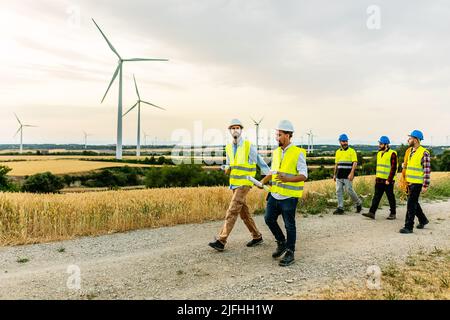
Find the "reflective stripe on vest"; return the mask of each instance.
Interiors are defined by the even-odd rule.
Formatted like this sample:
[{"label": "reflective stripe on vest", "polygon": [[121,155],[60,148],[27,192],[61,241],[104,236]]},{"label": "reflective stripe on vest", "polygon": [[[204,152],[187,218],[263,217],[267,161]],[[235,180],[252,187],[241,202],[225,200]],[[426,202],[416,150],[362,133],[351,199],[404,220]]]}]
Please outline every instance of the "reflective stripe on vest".
[{"label": "reflective stripe on vest", "polygon": [[422,164],[422,159],[425,152],[429,152],[424,147],[420,146],[419,147],[411,157],[407,159],[406,170],[406,180],[408,183],[419,184],[423,184],[424,176],[424,172]]},{"label": "reflective stripe on vest", "polygon": [[[275,151],[274,149],[271,168],[272,172],[283,173],[287,176],[294,176],[298,175],[297,167],[298,159],[301,153],[306,157],[306,151],[303,149],[296,146],[290,146],[286,151],[282,160],[282,150],[279,146]],[[277,193],[284,196],[290,197],[301,198],[303,193],[304,181],[296,182],[277,182],[276,178],[278,174],[272,174],[272,182],[271,193]]]},{"label": "reflective stripe on vest", "polygon": [[236,154],[233,154],[233,145],[229,143],[226,147],[226,153],[228,158],[230,162],[230,185],[237,186],[252,186],[253,184],[247,178],[247,176],[256,177],[256,164],[250,164],[249,161],[250,150],[251,146],[251,142],[245,139],[242,144],[237,147]]},{"label": "reflective stripe on vest", "polygon": [[352,169],[354,160],[353,157],[356,153],[355,150],[349,147],[347,150],[337,149],[335,157],[335,161],[337,165],[337,169]]},{"label": "reflective stripe on vest", "polygon": [[[376,177],[383,179],[388,179],[390,174],[391,168],[391,158],[393,153],[397,154],[397,152],[391,149],[389,149],[389,150],[383,153],[383,151],[378,151],[377,156]],[[396,178],[396,174],[394,174],[394,177],[393,179],[395,182]]]}]

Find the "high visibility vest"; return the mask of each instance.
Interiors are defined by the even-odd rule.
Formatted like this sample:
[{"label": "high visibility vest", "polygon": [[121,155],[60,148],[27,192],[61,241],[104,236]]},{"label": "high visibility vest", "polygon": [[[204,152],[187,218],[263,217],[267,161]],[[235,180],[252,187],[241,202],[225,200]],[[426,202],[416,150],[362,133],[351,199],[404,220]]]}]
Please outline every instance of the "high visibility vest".
[{"label": "high visibility vest", "polygon": [[[397,152],[391,149],[389,149],[389,150],[385,152],[383,151],[379,151],[377,155],[376,177],[383,179],[388,179],[391,169],[391,157],[394,152],[397,156]],[[394,174],[394,177],[393,179],[395,182],[396,178],[396,174]]]},{"label": "high visibility vest", "polygon": [[339,149],[336,152],[335,158],[335,162],[337,165],[337,169],[347,169],[351,170],[353,165],[353,162],[357,162],[357,155],[355,150],[349,147],[347,150]]},{"label": "high visibility vest", "polygon": [[252,164],[249,163],[249,158],[250,152],[251,142],[245,139],[242,144],[237,147],[236,154],[233,154],[233,147],[231,143],[226,146],[226,153],[230,162],[230,185],[237,186],[251,186],[254,184],[246,178],[248,176],[255,177],[256,173],[256,163]]},{"label": "high visibility vest", "polygon": [[422,164],[422,159],[425,152],[429,151],[420,145],[419,147],[412,156],[406,159],[406,180],[408,183],[419,184],[423,184],[424,176],[424,172]]},{"label": "high visibility vest", "polygon": [[273,172],[277,172],[277,174],[272,174],[272,180],[271,193],[277,193],[284,196],[290,197],[301,198],[303,193],[304,185],[304,181],[296,182],[277,182],[276,179],[278,173],[283,173],[287,176],[293,176],[298,175],[297,166],[299,156],[302,154],[306,157],[306,153],[305,149],[300,148],[296,146],[290,146],[286,151],[282,160],[282,151],[281,147],[276,148],[273,153],[271,169]]}]

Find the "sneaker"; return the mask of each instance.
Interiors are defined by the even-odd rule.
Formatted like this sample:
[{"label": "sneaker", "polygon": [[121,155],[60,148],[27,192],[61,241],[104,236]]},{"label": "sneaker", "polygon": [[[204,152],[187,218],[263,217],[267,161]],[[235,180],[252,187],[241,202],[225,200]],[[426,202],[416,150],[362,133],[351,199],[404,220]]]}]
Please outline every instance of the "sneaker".
[{"label": "sneaker", "polygon": [[278,258],[282,255],[284,254],[287,249],[286,247],[286,243],[284,242],[278,242],[277,240],[277,249],[273,252],[272,257],[274,258]]},{"label": "sneaker", "polygon": [[294,252],[291,250],[287,249],[285,254],[283,258],[280,260],[279,265],[280,266],[288,266],[295,262],[294,256]]},{"label": "sneaker", "polygon": [[409,234],[413,233],[413,230],[406,228],[401,228],[399,232],[403,234]]},{"label": "sneaker", "polygon": [[335,215],[342,215],[344,214],[344,210],[340,208],[338,208],[332,213]]},{"label": "sneaker", "polygon": [[385,219],[390,220],[395,220],[396,218],[396,214],[391,214]]},{"label": "sneaker", "polygon": [[253,239],[246,244],[247,247],[252,247],[260,244],[263,243],[263,239],[262,237],[258,239]]},{"label": "sneaker", "polygon": [[371,212],[367,212],[369,213],[362,213],[362,216],[375,220],[375,214]]},{"label": "sneaker", "polygon": [[213,242],[208,243],[210,244],[208,245],[218,251],[223,251],[224,249],[224,244],[218,240],[217,240]]},{"label": "sneaker", "polygon": [[430,222],[427,220],[423,223],[424,224],[420,223],[415,227],[418,229],[424,229],[425,225],[426,225]]},{"label": "sneaker", "polygon": [[356,213],[360,213],[362,210],[362,205],[357,205],[356,209]]}]

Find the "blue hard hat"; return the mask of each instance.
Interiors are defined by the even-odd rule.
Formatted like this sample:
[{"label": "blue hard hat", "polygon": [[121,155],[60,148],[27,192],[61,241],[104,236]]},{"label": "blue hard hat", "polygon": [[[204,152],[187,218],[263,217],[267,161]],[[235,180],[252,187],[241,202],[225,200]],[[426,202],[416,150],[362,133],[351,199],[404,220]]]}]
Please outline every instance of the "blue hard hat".
[{"label": "blue hard hat", "polygon": [[380,143],[385,144],[390,144],[390,141],[388,137],[386,136],[381,136],[379,140]]},{"label": "blue hard hat", "polygon": [[345,134],[341,134],[339,137],[339,141],[348,141],[349,139],[347,135]]},{"label": "blue hard hat", "polygon": [[423,134],[422,132],[418,130],[415,130],[411,132],[410,136],[416,138],[420,140],[423,140],[424,139]]}]

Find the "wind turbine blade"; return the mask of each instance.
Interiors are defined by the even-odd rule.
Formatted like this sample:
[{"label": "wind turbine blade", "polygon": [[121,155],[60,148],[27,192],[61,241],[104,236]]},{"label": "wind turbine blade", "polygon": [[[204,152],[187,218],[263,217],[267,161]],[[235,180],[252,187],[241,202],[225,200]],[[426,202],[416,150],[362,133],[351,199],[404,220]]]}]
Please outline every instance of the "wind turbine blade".
[{"label": "wind turbine blade", "polygon": [[19,127],[19,128],[14,135],[14,139],[20,131],[22,127]]},{"label": "wind turbine blade", "polygon": [[108,92],[119,72],[120,67],[121,63],[120,61],[113,75],[111,82],[110,82],[108,87],[101,101],[102,104],[104,100],[105,99]]},{"label": "wind turbine blade", "polygon": [[136,81],[134,73],[133,76],[136,92],[139,99],[140,101],[140,97]]},{"label": "wind turbine blade", "polygon": [[167,110],[163,108],[148,102],[142,101],[141,102],[157,108],[164,110]]},{"label": "wind turbine blade", "polygon": [[37,127],[39,126],[31,125],[23,125],[23,127]]},{"label": "wind turbine blade", "polygon": [[263,116],[258,123],[259,125],[261,123],[264,118],[264,116]]},{"label": "wind turbine blade", "polygon": [[136,61],[170,61],[167,59],[155,59],[139,58],[133,58],[129,59],[123,59],[123,61],[127,61],[131,62]]},{"label": "wind turbine blade", "polygon": [[15,112],[14,114],[15,116],[20,125],[22,125],[22,124],[17,115],[16,114]]},{"label": "wind turbine blade", "polygon": [[118,53],[111,43],[107,38],[105,34],[102,31],[93,18],[92,19],[92,20],[104,38],[112,51],[117,55],[119,59],[121,59],[120,55]]},{"label": "wind turbine blade", "polygon": [[136,102],[128,111],[124,113],[122,117],[123,117],[137,106],[138,102]]},{"label": "wind turbine blade", "polygon": [[254,122],[255,126],[257,123],[251,116],[251,120]]}]

